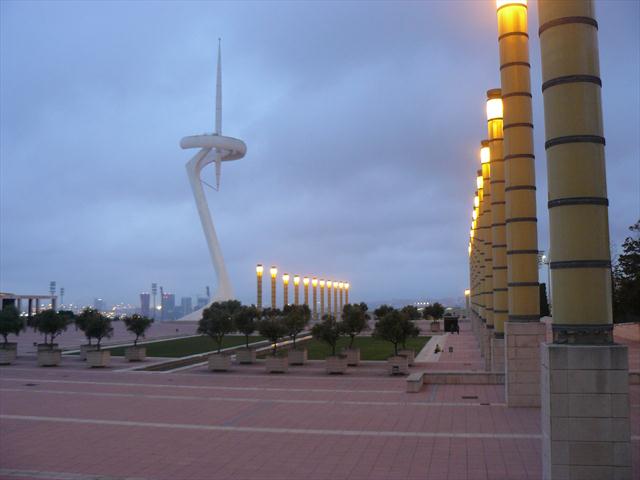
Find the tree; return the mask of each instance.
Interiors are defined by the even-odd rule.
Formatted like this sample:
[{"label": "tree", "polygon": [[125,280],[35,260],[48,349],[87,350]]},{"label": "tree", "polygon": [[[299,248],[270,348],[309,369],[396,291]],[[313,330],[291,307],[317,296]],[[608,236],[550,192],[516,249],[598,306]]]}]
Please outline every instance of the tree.
[{"label": "tree", "polygon": [[253,305],[249,306],[244,306],[238,310],[233,315],[233,321],[237,330],[245,336],[245,340],[246,348],[249,349],[249,337],[256,329],[256,320],[258,317],[258,309]]},{"label": "tree", "polygon": [[8,335],[10,334],[19,335],[24,329],[24,324],[16,307],[12,305],[6,305],[0,312],[0,335],[3,335],[4,340],[5,349],[8,343]]},{"label": "tree", "polygon": [[231,312],[235,313],[236,309],[236,303],[230,303],[235,301],[229,301],[227,302],[215,302],[209,307],[204,310],[198,326],[197,332],[201,334],[205,334],[209,336],[216,342],[218,347],[217,351],[220,354],[224,336],[234,330],[234,326]]},{"label": "tree", "polygon": [[396,310],[388,313],[376,322],[373,334],[374,337],[388,341],[394,345],[394,354],[398,356],[398,344],[404,344],[409,337],[417,336],[419,332],[418,330],[407,317]]},{"label": "tree", "polygon": [[377,319],[381,319],[382,318],[388,313],[395,310],[394,308],[388,305],[384,304],[374,310],[374,314]]},{"label": "tree", "polygon": [[109,338],[112,336],[113,332],[112,320],[106,316],[99,312],[97,314],[90,317],[85,326],[85,335],[89,338],[95,338],[97,343],[96,344],[97,349],[100,350],[101,342],[104,338]]},{"label": "tree", "polygon": [[619,255],[612,269],[613,285],[613,314],[615,322],[626,321],[640,321],[640,220],[628,228],[632,232],[632,236],[627,237],[622,245],[623,253]]},{"label": "tree", "polygon": [[296,347],[296,336],[303,331],[309,322],[311,316],[311,312],[308,305],[286,305],[283,310],[283,319],[284,325],[287,331],[287,335],[291,338],[294,350]]},{"label": "tree", "polygon": [[137,346],[137,342],[140,336],[144,337],[146,332],[154,322],[154,320],[150,318],[136,314],[131,315],[123,317],[123,321],[127,330],[128,331],[136,336],[134,342],[134,347]]},{"label": "tree", "polygon": [[546,285],[545,283],[540,283],[539,288],[539,299],[540,317],[550,316],[551,314],[549,305],[548,300]]},{"label": "tree", "polygon": [[368,328],[368,321],[370,318],[367,313],[367,306],[362,304],[347,304],[343,306],[342,323],[344,333],[350,337],[350,340],[348,348],[351,349],[354,343],[355,337]]},{"label": "tree", "polygon": [[430,316],[434,320],[441,319],[446,309],[438,302],[436,302],[423,308],[423,318],[428,320]]},{"label": "tree", "polygon": [[336,356],[336,347],[339,339],[343,333],[343,327],[339,321],[338,323],[334,316],[326,313],[322,318],[322,322],[315,324],[312,329],[312,336],[318,340],[327,343],[331,348],[332,352],[332,356]]},{"label": "tree", "polygon": [[282,319],[283,316],[275,315],[272,309],[270,315],[265,317],[258,322],[258,331],[260,335],[268,339],[272,343],[273,349],[273,355],[275,356],[277,352],[277,343],[282,337],[286,335],[287,331]]},{"label": "tree", "polygon": [[410,305],[406,305],[401,309],[401,313],[407,315],[410,320],[416,320],[421,318],[421,315],[419,311],[416,306]]},{"label": "tree", "polygon": [[51,309],[41,311],[31,318],[28,324],[40,333],[44,335],[44,343],[47,344],[47,336],[49,339],[49,344],[50,348],[53,348],[54,339],[67,329],[69,322],[69,318],[65,315],[61,315],[57,312]]},{"label": "tree", "polygon": [[400,312],[402,316],[401,323],[404,335],[401,341],[402,347],[404,349],[406,349],[406,339],[413,338],[418,336],[420,332],[419,328],[416,326],[410,316],[405,313]]},{"label": "tree", "polygon": [[74,321],[76,328],[83,332],[88,341],[88,344],[91,345],[91,336],[87,334],[87,330],[91,322],[99,318],[103,315],[97,310],[89,307],[87,307],[77,316],[75,316]]}]

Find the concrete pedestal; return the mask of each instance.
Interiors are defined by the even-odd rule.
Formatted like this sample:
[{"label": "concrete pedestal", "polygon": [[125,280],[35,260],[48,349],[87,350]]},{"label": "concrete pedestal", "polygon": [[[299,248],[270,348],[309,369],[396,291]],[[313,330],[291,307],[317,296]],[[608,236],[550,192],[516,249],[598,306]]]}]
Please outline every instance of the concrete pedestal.
[{"label": "concrete pedestal", "polygon": [[506,355],[505,374],[506,399],[508,407],[540,407],[540,346],[545,340],[546,327],[544,323],[536,322],[521,323],[508,321],[505,325],[505,337]]},{"label": "concrete pedestal", "polygon": [[542,403],[541,407],[543,468],[543,479],[548,480],[577,479],[632,479],[629,406],[628,352],[625,345],[571,345],[543,344],[541,348]]},{"label": "concrete pedestal", "polygon": [[492,359],[491,340],[494,335],[494,329],[490,328],[485,325],[483,332],[483,345],[485,365],[485,371],[491,371],[492,365]]},{"label": "concrete pedestal", "polygon": [[505,369],[505,342],[504,338],[497,338],[494,336],[491,340],[491,359],[492,363],[491,370],[493,372],[498,372],[503,373]]}]

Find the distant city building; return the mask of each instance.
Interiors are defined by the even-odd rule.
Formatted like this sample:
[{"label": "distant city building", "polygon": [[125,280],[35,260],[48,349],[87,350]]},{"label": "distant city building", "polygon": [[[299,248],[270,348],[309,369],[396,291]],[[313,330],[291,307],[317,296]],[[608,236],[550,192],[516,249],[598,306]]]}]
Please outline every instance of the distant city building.
[{"label": "distant city building", "polygon": [[198,310],[204,307],[208,304],[208,298],[200,297],[197,298],[196,310]]},{"label": "distant city building", "polygon": [[181,300],[181,307],[182,311],[180,317],[189,314],[193,310],[192,305],[192,298],[190,297],[182,297]]},{"label": "distant city building", "polygon": [[141,304],[140,311],[141,315],[146,317],[150,317],[150,294],[148,293],[141,293],[140,296],[140,300]]},{"label": "distant city building", "polygon": [[93,304],[93,308],[99,311],[100,312],[104,312],[106,309],[106,302],[101,298],[95,298]]},{"label": "distant city building", "polygon": [[161,297],[161,320],[175,320],[175,295],[170,293],[163,293]]}]

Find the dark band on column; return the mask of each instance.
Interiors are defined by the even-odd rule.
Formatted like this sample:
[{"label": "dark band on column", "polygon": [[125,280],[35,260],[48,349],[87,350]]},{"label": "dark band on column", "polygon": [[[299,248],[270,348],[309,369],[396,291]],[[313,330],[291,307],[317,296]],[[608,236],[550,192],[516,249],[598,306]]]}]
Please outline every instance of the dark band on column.
[{"label": "dark band on column", "polygon": [[535,155],[528,153],[522,153],[520,154],[513,154],[507,155],[503,158],[506,160],[512,159],[515,158],[526,158],[535,159]]},{"label": "dark band on column", "polygon": [[509,282],[507,287],[539,287],[539,282]]},{"label": "dark band on column", "polygon": [[493,247],[491,248],[505,248],[508,246],[505,244],[496,244],[491,246]]},{"label": "dark band on column", "polygon": [[524,36],[527,38],[529,38],[529,36],[527,32],[513,31],[515,32],[508,32],[503,34],[498,37],[498,41],[500,41],[504,38],[511,36]]},{"label": "dark band on column", "polygon": [[507,270],[508,267],[506,266],[495,266],[494,265],[493,270]]},{"label": "dark band on column", "polygon": [[508,310],[494,310],[494,313],[504,314],[508,314]]},{"label": "dark band on column", "polygon": [[568,136],[565,136],[553,138],[545,142],[545,150],[557,145],[572,143],[592,143],[606,145],[606,142],[604,137],[596,135],[572,135]]},{"label": "dark band on column", "polygon": [[550,269],[564,269],[587,268],[596,268],[611,269],[611,260],[573,260],[571,261],[562,261],[550,262]]},{"label": "dark band on column", "polygon": [[560,344],[581,344],[585,345],[609,344],[613,343],[613,324],[552,324],[553,339],[553,343]]},{"label": "dark band on column", "polygon": [[[493,292],[505,292],[509,290],[506,288],[494,288]],[[505,312],[506,314],[506,311]]]},{"label": "dark band on column", "polygon": [[515,186],[510,186],[505,188],[505,192],[513,191],[518,190],[531,190],[535,191],[536,187],[533,185],[513,185]]},{"label": "dark band on column", "polygon": [[533,123],[521,122],[520,123],[516,123],[508,124],[503,125],[503,130],[516,127],[528,127],[533,129],[534,127]]},{"label": "dark band on column", "polygon": [[538,34],[541,35],[545,31],[550,28],[562,25],[573,24],[583,24],[590,25],[598,29],[598,24],[596,20],[590,17],[582,16],[569,16],[555,19],[545,23],[539,27]]},{"label": "dark band on column", "polygon": [[491,184],[500,184],[505,183],[505,180],[491,180]]},{"label": "dark band on column", "polygon": [[[504,201],[500,201],[496,202],[491,202],[491,205],[504,205],[507,203]],[[493,182],[491,183],[496,183],[494,182]]]},{"label": "dark band on column", "polygon": [[567,198],[563,198],[552,200],[548,202],[548,209],[561,206],[582,205],[589,205],[608,206],[609,202],[607,198],[599,197],[571,197]]},{"label": "dark band on column", "polygon": [[498,137],[500,138],[495,138],[487,140],[489,142],[502,141],[505,139],[502,137]]},{"label": "dark band on column", "polygon": [[509,315],[508,318],[509,321],[523,322],[538,321],[540,317],[539,315]]},{"label": "dark band on column", "polygon": [[523,92],[513,92],[501,95],[503,100],[510,97],[521,96],[532,98],[532,94],[530,92],[526,92],[522,91]]},{"label": "dark band on column", "polygon": [[507,224],[521,222],[537,222],[537,217],[513,217],[515,218],[510,218],[505,220],[506,225]]},{"label": "dark band on column", "polygon": [[536,255],[540,252],[536,249],[537,250],[531,249],[522,249],[520,250],[509,250],[505,253],[508,255],[523,254],[536,254]]},{"label": "dark band on column", "polygon": [[592,83],[602,87],[602,82],[600,77],[592,75],[577,74],[575,75],[570,75],[558,77],[548,80],[542,84],[542,93],[548,88],[559,85],[577,83]]},{"label": "dark band on column", "polygon": [[529,62],[525,62],[518,61],[514,62],[510,62],[500,65],[500,70],[502,70],[509,67],[516,66],[522,66],[530,68],[531,66]]}]

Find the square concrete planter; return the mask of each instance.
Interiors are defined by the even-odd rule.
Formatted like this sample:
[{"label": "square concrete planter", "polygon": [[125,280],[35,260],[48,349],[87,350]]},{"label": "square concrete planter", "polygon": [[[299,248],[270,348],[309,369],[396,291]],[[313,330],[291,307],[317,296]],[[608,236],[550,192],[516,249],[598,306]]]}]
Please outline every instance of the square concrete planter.
[{"label": "square concrete planter", "polygon": [[89,368],[104,368],[110,366],[111,352],[108,350],[92,350],[87,352],[87,363]]},{"label": "square concrete planter", "polygon": [[146,357],[146,347],[140,346],[133,346],[125,348],[125,358],[130,362],[135,362],[144,361]]},{"label": "square concrete planter", "polygon": [[37,357],[38,366],[48,367],[49,366],[57,366],[61,363],[62,353],[62,349],[50,349],[44,350],[38,350]]},{"label": "square concrete planter", "polygon": [[0,344],[0,365],[8,365],[12,363],[16,360],[17,354],[17,342],[9,342],[6,344]]},{"label": "square concrete planter", "polygon": [[304,365],[308,358],[308,352],[306,348],[304,349],[293,349],[288,351],[288,360],[290,365]]},{"label": "square concrete planter", "polygon": [[288,368],[288,358],[286,357],[272,356],[268,356],[265,361],[265,368],[268,373],[283,373],[287,372]]},{"label": "square concrete planter", "polygon": [[37,349],[38,353],[40,351],[52,350],[58,349],[58,345],[57,343],[51,344],[45,343],[41,343],[37,345]]},{"label": "square concrete planter", "polygon": [[228,371],[231,366],[231,356],[223,353],[217,354],[210,355],[208,359],[208,369],[211,371]]},{"label": "square concrete planter", "polygon": [[79,356],[80,360],[85,361],[87,360],[87,352],[97,350],[97,346],[95,345],[91,345],[85,344],[80,346],[80,352]]},{"label": "square concrete planter", "polygon": [[433,332],[440,332],[440,323],[437,321],[433,321],[430,325],[430,331]]},{"label": "square concrete planter", "polygon": [[326,371],[329,374],[344,374],[347,369],[347,364],[348,360],[346,355],[339,355],[335,356],[328,356],[325,361]]},{"label": "square concrete planter", "polygon": [[399,356],[393,356],[388,358],[387,363],[388,371],[390,375],[405,375],[409,373],[408,365],[408,361],[407,357],[398,355]]},{"label": "square concrete planter", "polygon": [[347,365],[350,366],[358,366],[360,361],[360,349],[358,348],[347,348],[343,350],[343,354],[346,355],[347,359]]},{"label": "square concrete planter", "polygon": [[408,362],[408,366],[412,366],[414,365],[415,357],[415,351],[410,349],[403,349],[398,351],[398,355],[407,357]]},{"label": "square concrete planter", "polygon": [[256,350],[251,348],[247,349],[248,348],[243,348],[236,351],[236,359],[237,363],[242,364],[252,364],[256,362]]}]

